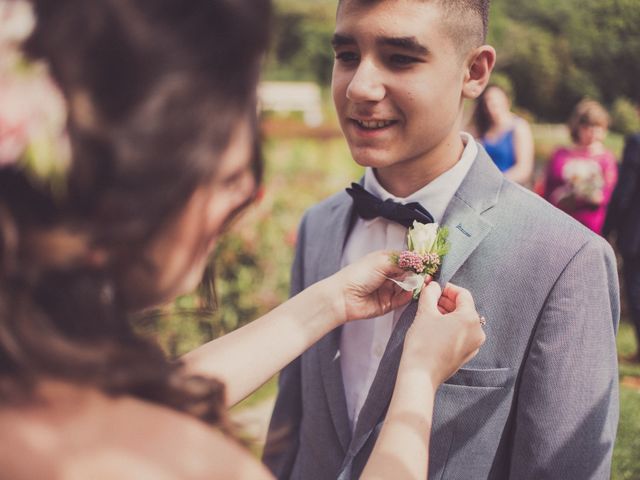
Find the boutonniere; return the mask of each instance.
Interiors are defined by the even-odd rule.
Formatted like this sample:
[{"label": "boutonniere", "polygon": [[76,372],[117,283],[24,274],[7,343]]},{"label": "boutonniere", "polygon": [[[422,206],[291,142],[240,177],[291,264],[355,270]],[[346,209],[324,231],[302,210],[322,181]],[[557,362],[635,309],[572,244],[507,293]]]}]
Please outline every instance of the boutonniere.
[{"label": "boutonniere", "polygon": [[449,230],[445,227],[441,227],[436,223],[424,224],[414,221],[413,226],[409,228],[407,236],[408,249],[393,255],[392,260],[402,269],[409,272],[402,281],[392,280],[406,291],[413,291],[413,299],[418,298],[426,276],[432,276],[436,274],[441,266],[444,255],[448,252],[449,246],[447,239]]}]

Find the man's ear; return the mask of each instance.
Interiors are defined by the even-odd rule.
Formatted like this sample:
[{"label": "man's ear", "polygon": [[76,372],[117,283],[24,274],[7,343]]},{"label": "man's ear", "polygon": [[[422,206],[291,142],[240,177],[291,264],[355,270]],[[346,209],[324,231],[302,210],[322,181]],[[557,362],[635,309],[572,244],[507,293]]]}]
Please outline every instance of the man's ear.
[{"label": "man's ear", "polygon": [[475,99],[483,92],[489,81],[491,73],[495,65],[496,59],[496,53],[494,48],[488,45],[484,45],[476,48],[470,53],[465,62],[465,75],[462,92],[464,98]]}]

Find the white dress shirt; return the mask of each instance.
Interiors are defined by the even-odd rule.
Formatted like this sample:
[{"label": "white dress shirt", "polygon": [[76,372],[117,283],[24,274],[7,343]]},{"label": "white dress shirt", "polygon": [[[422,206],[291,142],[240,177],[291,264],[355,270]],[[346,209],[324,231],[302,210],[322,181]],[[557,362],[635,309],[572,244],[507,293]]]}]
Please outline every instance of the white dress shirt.
[{"label": "white dress shirt", "polygon": [[[355,429],[359,415],[373,381],[393,328],[404,310],[404,307],[375,318],[351,322],[345,325],[342,330],[340,349],[340,358],[348,412],[351,428]],[[381,186],[371,168],[366,169],[364,179],[364,189],[383,200],[390,199],[403,203],[418,202],[431,213],[435,221],[439,223],[449,203],[471,167],[478,152],[478,148],[473,137],[465,132],[461,132],[465,148],[459,161],[450,169],[416,192],[405,198],[394,197]],[[406,248],[407,229],[400,224],[381,218],[366,220],[358,218],[344,248],[341,265],[346,266],[373,251],[384,249],[399,250]]]}]

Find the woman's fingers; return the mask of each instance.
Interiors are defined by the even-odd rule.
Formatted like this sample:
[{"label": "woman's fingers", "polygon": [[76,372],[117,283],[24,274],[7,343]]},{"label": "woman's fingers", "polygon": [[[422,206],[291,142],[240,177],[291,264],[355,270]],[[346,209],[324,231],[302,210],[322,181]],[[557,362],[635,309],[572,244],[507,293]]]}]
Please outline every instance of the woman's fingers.
[{"label": "woman's fingers", "polygon": [[447,314],[445,313],[450,313],[454,311],[456,307],[455,302],[443,296],[440,297],[438,304],[439,308],[443,309],[441,313]]},{"label": "woman's fingers", "polygon": [[448,283],[445,288],[442,294],[444,301],[443,307],[450,306],[454,306],[452,311],[461,310],[471,310],[475,309],[474,301],[470,292],[463,288],[450,283]]},{"label": "woman's fingers", "polygon": [[438,302],[441,296],[442,292],[440,285],[436,282],[432,281],[422,289],[420,296],[418,309],[421,311],[435,313],[439,315]]},{"label": "woman's fingers", "polygon": [[408,292],[389,280],[388,279],[380,290],[381,293],[380,298],[388,297],[389,309],[384,309],[385,313],[405,305],[412,299],[412,292]]},{"label": "woman's fingers", "polygon": [[411,301],[412,297],[412,291],[406,291],[399,287],[394,285],[396,291],[394,291],[391,301],[391,310],[395,310],[395,309],[405,305]]}]

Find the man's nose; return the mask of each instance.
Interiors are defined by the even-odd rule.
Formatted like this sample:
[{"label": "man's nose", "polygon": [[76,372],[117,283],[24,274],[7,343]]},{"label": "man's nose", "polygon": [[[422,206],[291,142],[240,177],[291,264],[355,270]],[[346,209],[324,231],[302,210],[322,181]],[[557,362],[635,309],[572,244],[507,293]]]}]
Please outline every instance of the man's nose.
[{"label": "man's nose", "polygon": [[356,70],[351,80],[347,89],[347,98],[354,102],[372,102],[381,101],[385,96],[385,87],[382,80],[382,73],[372,61],[361,61]]}]

